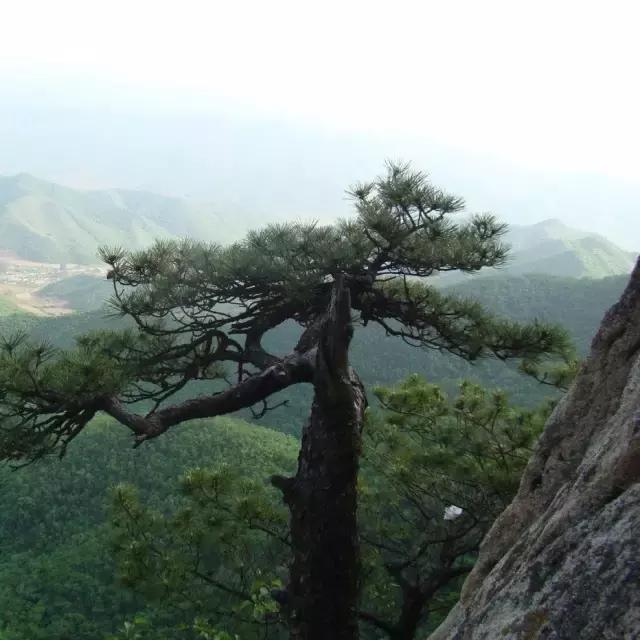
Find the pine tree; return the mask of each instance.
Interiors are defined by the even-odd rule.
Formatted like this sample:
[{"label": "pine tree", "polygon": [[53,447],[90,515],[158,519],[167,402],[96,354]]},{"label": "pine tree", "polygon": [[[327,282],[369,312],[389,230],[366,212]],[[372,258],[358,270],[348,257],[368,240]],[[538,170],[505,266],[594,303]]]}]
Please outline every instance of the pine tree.
[{"label": "pine tree", "polygon": [[[133,321],[134,329],[92,333],[78,338],[76,349],[60,352],[19,335],[5,340],[0,363],[1,458],[18,463],[31,462],[54,451],[61,454],[98,412],[108,414],[131,431],[137,446],[191,419],[218,416],[257,405],[266,413],[272,395],[296,384],[313,384],[314,396],[310,419],[304,428],[297,472],[293,478],[273,478],[290,510],[293,555],[289,583],[277,599],[290,622],[291,638],[349,640],[357,637],[358,550],[356,482],[366,395],[355,371],[349,366],[348,349],[354,326],[377,322],[386,332],[420,348],[446,351],[471,361],[483,357],[519,358],[531,370],[546,357],[566,357],[569,352],[568,338],[560,329],[540,323],[522,325],[494,318],[477,303],[442,294],[424,281],[433,274],[456,270],[471,272],[505,263],[507,250],[500,240],[506,228],[489,215],[476,215],[458,223],[452,218],[464,209],[463,200],[435,188],[424,174],[405,165],[389,164],[385,175],[351,189],[357,215],[332,225],[304,224],[273,225],[249,233],[244,241],[224,247],[190,240],[157,242],[152,248],[137,253],[115,248],[101,251],[114,287],[112,305],[119,314]],[[286,356],[269,353],[262,346],[264,334],[289,320],[301,325],[301,337]],[[178,401],[176,394],[193,391],[192,397]]]}]

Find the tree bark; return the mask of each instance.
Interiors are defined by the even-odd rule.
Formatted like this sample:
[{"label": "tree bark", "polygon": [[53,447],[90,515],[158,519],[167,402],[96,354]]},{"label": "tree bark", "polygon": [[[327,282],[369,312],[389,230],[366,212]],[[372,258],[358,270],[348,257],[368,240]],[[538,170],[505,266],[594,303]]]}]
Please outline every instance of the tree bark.
[{"label": "tree bark", "polygon": [[413,640],[415,639],[419,624],[423,621],[423,613],[425,604],[429,597],[424,595],[417,586],[403,589],[403,598],[401,614],[397,624],[395,632],[392,636],[393,640]]},{"label": "tree bark", "polygon": [[356,640],[358,636],[358,602],[359,548],[357,522],[357,483],[361,432],[366,404],[363,388],[348,362],[348,349],[352,333],[350,295],[341,278],[336,278],[330,305],[319,336],[314,387],[315,392],[310,419],[304,430],[296,475],[292,479],[276,478],[273,483],[281,488],[290,511],[291,535],[293,554],[285,608],[289,619],[291,640]]}]

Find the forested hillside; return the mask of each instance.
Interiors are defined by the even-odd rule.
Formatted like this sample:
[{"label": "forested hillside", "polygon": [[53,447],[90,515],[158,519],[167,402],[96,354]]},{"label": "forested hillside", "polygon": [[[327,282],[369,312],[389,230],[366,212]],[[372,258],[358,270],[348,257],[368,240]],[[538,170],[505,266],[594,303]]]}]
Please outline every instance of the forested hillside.
[{"label": "forested hillside", "polygon": [[78,312],[89,312],[104,309],[106,303],[112,292],[112,285],[104,278],[100,278],[88,275],[76,275],[47,285],[37,291],[37,296],[44,298],[50,298],[63,301],[69,308]]},{"label": "forested hillside", "polygon": [[0,249],[11,251],[20,257],[40,262],[94,264],[98,262],[98,246],[105,245],[141,248],[149,245],[157,238],[192,236],[222,242],[237,238],[241,233],[232,220],[222,219],[211,206],[198,205],[183,199],[166,197],[147,192],[119,190],[99,191],[81,191],[45,181],[26,174],[14,176],[0,176]]},{"label": "forested hillside", "polygon": [[511,226],[505,237],[511,248],[509,259],[506,265],[497,269],[484,269],[477,274],[467,275],[457,273],[447,274],[442,278],[445,282],[475,280],[479,276],[544,274],[553,276],[579,278],[601,278],[630,273],[637,257],[637,252],[625,251],[602,235],[570,227],[555,219],[549,219],[529,226]]},{"label": "forested hillside", "polygon": [[598,279],[562,277],[537,274],[530,274],[519,276],[505,275],[482,279],[471,279],[464,283],[455,284],[452,288],[457,294],[477,299],[497,313],[503,314],[515,320],[537,319],[560,323],[568,329],[575,342],[580,354],[585,355],[603,314],[618,298],[628,280],[627,274]]},{"label": "forested hillside", "polygon": [[[161,638],[163,624],[174,625],[181,615],[163,607],[156,609],[114,582],[115,565],[109,550],[109,532],[105,524],[109,488],[122,481],[137,485],[145,502],[168,510],[178,505],[177,478],[191,467],[241,463],[249,477],[260,481],[275,471],[291,470],[295,462],[296,440],[278,433],[279,429],[297,435],[308,411],[309,393],[284,393],[290,404],[268,413],[257,427],[225,418],[209,429],[198,423],[140,449],[129,449],[126,432],[101,419],[71,447],[63,462],[52,459],[17,472],[1,471],[0,507],[4,516],[0,522],[0,581],[3,585],[0,609],[13,612],[9,624],[5,623],[3,640],[73,639],[91,640],[116,631],[128,619],[143,615],[154,620],[154,637]],[[483,278],[453,286],[457,294],[478,298],[491,309],[517,320],[537,318],[561,322],[569,328],[581,354],[585,351],[600,317],[625,285],[626,277],[593,280],[534,276]],[[358,328],[353,345],[353,359],[368,387],[394,383],[415,371],[453,391],[462,378],[476,379],[487,385],[508,388],[519,403],[535,405],[551,391],[502,366],[487,362],[472,366],[450,355],[421,351],[385,336],[379,328]],[[24,314],[0,316],[0,329],[4,334],[19,326],[63,347],[71,346],[76,335],[98,327],[118,326],[119,321],[97,312],[41,320]],[[293,325],[275,330],[266,345],[276,352],[290,342]]]},{"label": "forested hillside", "polygon": [[[54,458],[14,473],[5,467],[0,470],[0,613],[0,639],[5,640],[97,640],[117,631],[125,621],[146,610],[143,601],[115,582],[115,565],[111,554],[107,518],[108,493],[117,483],[128,482],[135,484],[142,498],[155,507],[169,512],[182,500],[177,490],[179,477],[191,468],[232,464],[249,478],[262,481],[272,473],[290,471],[295,463],[296,441],[279,433],[230,419],[218,420],[214,426],[194,423],[179,434],[165,438],[150,447],[131,449],[126,432],[104,419],[96,420],[62,463]],[[177,611],[160,607],[152,612],[161,623],[164,618],[173,625],[181,619]]]},{"label": "forested hillside", "polygon": [[[514,277],[502,276],[475,278],[446,288],[458,295],[478,300],[489,309],[508,318],[521,321],[534,319],[559,323],[567,328],[581,357],[586,354],[591,340],[605,310],[617,299],[626,282],[625,275],[600,279],[582,279],[535,275]],[[369,326],[357,330],[353,341],[352,358],[367,386],[394,384],[409,373],[417,373],[453,392],[460,380],[467,379],[507,390],[515,402],[532,407],[553,391],[518,373],[516,368],[489,361],[471,364],[448,354],[435,351],[422,351],[385,335],[381,327]],[[104,310],[57,318],[37,319],[24,316],[22,321],[32,323],[34,335],[65,347],[71,346],[76,335],[93,329],[118,326],[119,320],[113,317],[106,317]],[[286,399],[289,406],[276,408],[261,420],[293,435],[299,433],[306,416],[310,396],[305,389],[294,389],[277,396],[274,405]],[[47,289],[55,296],[66,292],[79,309],[98,304],[98,293],[110,291],[109,283],[88,277],[69,280],[65,288],[60,284]],[[275,353],[282,353],[301,330],[294,323],[286,324],[267,334],[264,345]],[[249,413],[243,413],[244,417],[252,418]]]}]

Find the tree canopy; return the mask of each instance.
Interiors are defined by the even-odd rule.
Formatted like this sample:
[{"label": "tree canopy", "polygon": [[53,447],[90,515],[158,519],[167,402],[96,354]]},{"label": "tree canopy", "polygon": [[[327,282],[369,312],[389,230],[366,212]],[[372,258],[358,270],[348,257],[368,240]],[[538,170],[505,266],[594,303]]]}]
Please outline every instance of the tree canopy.
[{"label": "tree canopy", "polygon": [[[0,362],[0,459],[29,463],[52,452],[65,453],[67,446],[98,413],[106,413],[133,433],[137,446],[189,420],[214,417],[258,405],[258,415],[268,412],[271,395],[302,383],[313,384],[314,398],[304,432],[294,477],[272,476],[290,512],[291,560],[286,588],[273,595],[288,623],[292,640],[353,640],[358,637],[359,548],[357,518],[357,480],[367,394],[349,362],[349,347],[355,324],[377,324],[388,334],[416,347],[445,351],[471,361],[482,357],[519,358],[525,371],[536,375],[543,359],[567,360],[572,352],[568,337],[561,328],[539,322],[520,324],[495,317],[476,302],[443,293],[425,281],[434,274],[456,270],[471,272],[505,262],[508,252],[500,240],[506,228],[490,215],[472,215],[456,223],[454,216],[464,210],[463,200],[435,188],[424,174],[405,165],[389,164],[385,175],[351,189],[357,215],[332,225],[304,224],[272,225],[248,234],[245,240],[225,247],[188,240],[157,243],[148,250],[132,252],[116,248],[101,251],[113,285],[113,312],[131,320],[133,329],[89,333],[78,338],[75,347],[63,352],[18,334],[4,340]],[[265,335],[289,320],[301,325],[302,335],[284,356],[271,353],[264,346]],[[177,397],[188,387],[194,394]]]},{"label": "tree canopy", "polygon": [[[404,165],[390,164],[385,175],[351,189],[356,215],[331,225],[305,224],[271,225],[248,234],[244,241],[224,246],[187,241],[160,241],[147,251],[101,250],[115,291],[111,303],[115,313],[131,318],[136,328],[123,331],[97,331],[78,338],[75,348],[61,352],[44,343],[32,343],[22,333],[4,339],[0,362],[1,458],[12,460],[32,460],[53,451],[61,452],[99,411],[109,414],[132,431],[137,442],[152,438],[185,420],[216,416],[266,402],[269,396],[292,385],[313,381],[319,325],[336,275],[343,274],[357,323],[378,323],[387,333],[419,347],[445,350],[471,360],[487,355],[502,359],[518,357],[531,364],[548,355],[565,357],[570,347],[564,331],[545,323],[520,324],[495,318],[475,302],[441,292],[425,283],[425,277],[448,270],[473,271],[505,262],[508,250],[500,240],[506,228],[490,215],[475,215],[457,223],[452,218],[464,209],[464,201],[435,188],[424,174]],[[276,356],[263,349],[264,334],[290,319],[304,327],[303,335],[286,356]],[[210,381],[214,391],[171,405],[171,397],[193,380]]]},{"label": "tree canopy", "polygon": [[[360,619],[364,637],[412,640],[432,628],[444,617],[457,598],[462,578],[471,570],[480,542],[497,516],[515,495],[524,466],[548,415],[550,404],[528,411],[510,405],[504,393],[464,382],[453,399],[415,374],[396,387],[375,389],[383,408],[370,411],[364,435],[361,477],[359,533],[362,544]],[[280,638],[282,633],[281,621],[268,594],[283,581],[290,540],[285,509],[255,471],[248,478],[227,462],[205,469],[201,468],[185,473],[181,481],[184,503],[169,513],[143,504],[132,487],[119,486],[112,497],[114,543],[121,575],[128,584],[154,602],[179,606],[192,618],[206,619],[245,638]],[[207,608],[215,601],[215,617]]]}]

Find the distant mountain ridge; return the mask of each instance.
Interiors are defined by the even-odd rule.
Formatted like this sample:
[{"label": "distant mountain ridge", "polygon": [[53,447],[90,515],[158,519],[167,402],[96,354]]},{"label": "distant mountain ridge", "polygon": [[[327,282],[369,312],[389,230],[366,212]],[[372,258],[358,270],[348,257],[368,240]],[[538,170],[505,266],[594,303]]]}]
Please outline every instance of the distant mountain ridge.
[{"label": "distant mountain ridge", "polygon": [[537,273],[569,277],[586,277],[597,278],[630,273],[633,268],[637,254],[623,250],[605,237],[599,234],[569,227],[557,219],[549,219],[530,226],[510,226],[506,239],[512,249],[511,259],[506,269],[510,275]]},{"label": "distant mountain ridge", "polygon": [[621,275],[629,275],[634,267],[638,253],[624,250],[608,239],[600,234],[570,227],[557,219],[548,219],[532,225],[510,225],[503,239],[504,243],[510,247],[507,263],[500,267],[483,269],[479,272],[468,273],[456,272],[443,273],[435,277],[434,282],[445,286],[472,281],[477,278],[501,276],[545,275],[567,278],[584,278],[599,279]]},{"label": "distant mountain ridge", "polygon": [[[0,176],[0,250],[11,251],[19,257],[41,262],[90,264],[98,263],[97,250],[100,245],[115,245],[135,249],[147,246],[158,238],[189,237],[222,243],[241,238],[251,224],[240,216],[217,214],[211,205],[195,203],[185,199],[164,196],[148,192],[115,189],[105,190],[79,190],[38,179],[28,174],[19,174],[15,176]],[[509,263],[499,270],[487,269],[479,275],[502,273],[517,275],[538,273],[567,277],[586,277],[597,278],[630,273],[634,263],[635,255],[620,248],[602,235],[569,227],[557,219],[549,219],[530,226],[511,226],[504,240],[512,247]],[[456,282],[470,277],[459,274],[450,274],[442,278],[443,282]]]},{"label": "distant mountain ridge", "polygon": [[162,196],[148,192],[121,190],[79,190],[38,179],[28,174],[19,174],[15,176],[0,176],[0,249],[11,251],[20,257],[40,262],[91,264],[98,263],[97,250],[100,245],[116,245],[131,248],[141,248],[150,244],[157,238],[188,236],[225,242],[235,237],[233,224],[214,212],[211,206],[196,204],[184,199]]}]

